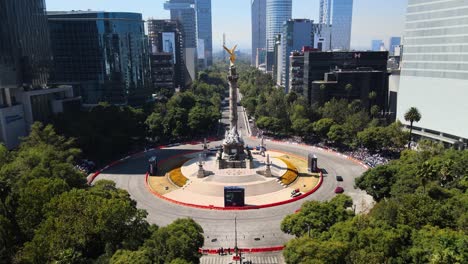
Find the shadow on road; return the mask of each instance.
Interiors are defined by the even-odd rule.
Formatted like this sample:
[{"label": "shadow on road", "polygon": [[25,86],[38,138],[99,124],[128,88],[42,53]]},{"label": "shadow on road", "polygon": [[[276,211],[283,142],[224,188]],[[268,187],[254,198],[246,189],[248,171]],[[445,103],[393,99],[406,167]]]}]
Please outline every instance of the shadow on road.
[{"label": "shadow on road", "polygon": [[201,147],[200,149],[158,149],[149,151],[145,153],[137,154],[128,159],[121,162],[107,169],[102,172],[104,174],[118,174],[141,175],[145,175],[148,169],[149,164],[148,161],[152,156],[156,156],[158,163],[164,162],[173,157],[182,155],[199,150],[201,151]]}]

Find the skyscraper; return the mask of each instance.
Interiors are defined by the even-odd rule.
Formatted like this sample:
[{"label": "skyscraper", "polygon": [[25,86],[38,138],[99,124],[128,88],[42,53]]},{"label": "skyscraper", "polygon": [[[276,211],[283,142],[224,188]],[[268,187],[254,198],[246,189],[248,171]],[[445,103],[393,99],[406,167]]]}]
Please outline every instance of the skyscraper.
[{"label": "skyscraper", "polygon": [[267,0],[266,5],[266,46],[268,52],[274,52],[275,39],[276,35],[281,33],[282,29],[283,23],[291,19],[292,15],[292,0]]},{"label": "skyscraper", "polygon": [[82,88],[83,101],[87,104],[96,104],[103,101],[115,104],[142,104],[148,99],[149,77],[148,47],[144,32],[144,25],[141,14],[135,13],[107,12],[81,11],[73,11],[69,12],[48,12],[52,49],[54,56],[54,65],[50,80],[57,83],[79,83]]},{"label": "skyscraper", "polygon": [[389,41],[389,52],[391,56],[395,55],[395,49],[401,45],[401,37],[391,37]]},{"label": "skyscraper", "polygon": [[197,40],[198,54],[198,58],[204,62],[204,66],[212,66],[212,23],[211,4],[211,0],[196,0],[196,9],[197,31]]},{"label": "skyscraper", "polygon": [[40,87],[45,86],[47,82],[52,55],[50,49],[49,34],[44,0],[2,0],[0,3],[0,65],[0,85],[7,85],[13,88],[20,87],[24,85],[36,87]]},{"label": "skyscraper", "polygon": [[184,51],[186,67],[189,74],[189,76],[192,80],[196,79],[197,66],[198,62],[197,53],[197,23],[195,5],[195,0],[168,0],[164,5],[165,9],[170,11],[170,16],[172,20],[177,20],[180,24],[182,29],[182,33],[184,41]]},{"label": "skyscraper", "polygon": [[403,39],[404,53],[403,51],[401,77],[398,95],[397,118],[406,124],[410,124],[404,120],[405,112],[411,107],[416,107],[420,112],[422,116],[421,120],[413,125],[417,128],[412,133],[422,136],[440,140],[446,143],[464,146],[468,143],[468,109],[467,105],[468,91],[468,54],[468,19],[468,9],[465,1],[409,0],[406,17],[406,27]]},{"label": "skyscraper", "polygon": [[20,137],[26,136],[30,125],[37,121],[48,121],[51,115],[62,111],[75,103],[79,107],[79,98],[74,98],[72,86],[60,86],[56,88],[48,88],[47,85],[52,59],[47,18],[44,0],[0,0],[0,7],[0,130],[0,140],[8,148],[16,147],[20,141]]},{"label": "skyscraper", "polygon": [[[181,31],[179,22],[176,20],[160,20],[150,19],[147,21],[148,31],[148,35],[151,48],[152,54],[165,53],[173,54],[171,58],[174,72],[173,77],[174,87],[180,87],[185,88],[186,84],[186,70],[184,56],[184,50],[183,37]],[[167,57],[167,54],[161,54],[162,57]],[[154,60],[152,60],[154,66],[155,65]],[[155,90],[159,90],[157,86]],[[154,74],[153,68],[152,71]]]},{"label": "skyscraper", "polygon": [[[251,65],[258,67],[257,63],[258,53],[263,50],[266,46],[266,0],[252,0],[251,5],[251,15],[252,47],[252,52]],[[258,62],[261,62],[260,58]]]},{"label": "skyscraper", "polygon": [[380,51],[383,45],[383,41],[381,40],[372,40],[371,45],[371,50],[374,51]]},{"label": "skyscraper", "polygon": [[284,87],[286,92],[290,91],[289,90],[289,82],[290,60],[291,52],[296,51],[301,51],[304,46],[313,46],[313,21],[306,19],[290,19],[283,24],[281,43],[282,52],[281,53],[281,60],[280,81],[281,82],[277,84]]},{"label": "skyscraper", "polygon": [[320,12],[319,16],[320,22],[325,24],[332,25],[332,49],[350,50],[351,32],[352,22],[353,4],[353,0],[320,0]]}]

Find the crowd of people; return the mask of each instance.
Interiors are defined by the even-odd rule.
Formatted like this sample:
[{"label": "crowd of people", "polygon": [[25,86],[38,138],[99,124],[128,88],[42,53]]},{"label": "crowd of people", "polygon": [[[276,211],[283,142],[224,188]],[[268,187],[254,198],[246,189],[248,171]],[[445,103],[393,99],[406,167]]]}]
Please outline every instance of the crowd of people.
[{"label": "crowd of people", "polygon": [[390,161],[389,159],[384,157],[380,154],[373,154],[369,153],[366,149],[357,149],[357,150],[349,152],[345,152],[344,154],[359,160],[363,162],[367,165],[373,168],[380,165],[384,165],[388,163]]}]

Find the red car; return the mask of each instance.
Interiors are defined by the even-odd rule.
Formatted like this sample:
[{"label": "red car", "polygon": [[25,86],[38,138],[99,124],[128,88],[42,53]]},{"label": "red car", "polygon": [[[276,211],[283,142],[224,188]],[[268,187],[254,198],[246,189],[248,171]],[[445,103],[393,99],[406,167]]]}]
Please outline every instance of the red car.
[{"label": "red car", "polygon": [[341,187],[336,187],[334,191],[335,193],[339,194],[344,192],[344,189]]}]

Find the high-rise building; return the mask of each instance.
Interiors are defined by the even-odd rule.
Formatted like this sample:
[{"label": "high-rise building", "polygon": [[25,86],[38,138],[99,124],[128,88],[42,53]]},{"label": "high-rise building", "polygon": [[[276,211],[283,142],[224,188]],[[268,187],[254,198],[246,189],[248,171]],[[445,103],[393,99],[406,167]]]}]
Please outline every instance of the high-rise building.
[{"label": "high-rise building", "polygon": [[197,50],[197,23],[195,5],[195,0],[169,0],[163,4],[166,10],[170,10],[170,16],[172,20],[176,20],[180,23],[182,31],[184,42],[184,49],[185,62],[188,73],[192,81],[196,79],[198,61]]},{"label": "high-rise building", "polygon": [[389,52],[391,56],[397,55],[396,52],[400,46],[401,44],[401,37],[391,37],[389,41]]},{"label": "high-rise building", "polygon": [[[306,51],[304,52],[303,75],[304,94],[310,103],[317,102],[317,98],[314,98],[315,94],[311,92],[316,91],[314,87],[314,82],[324,80],[324,75],[334,69],[340,69],[343,71],[353,71],[365,68],[375,71],[386,73],[387,69],[388,52],[328,52]],[[387,96],[380,93],[378,96]]]},{"label": "high-rise building", "polygon": [[319,51],[327,51],[331,50],[331,42],[332,26],[328,24],[320,23],[316,24],[315,22],[313,25],[313,46],[311,46]]},{"label": "high-rise building", "polygon": [[211,4],[211,0],[196,0],[196,9],[197,31],[197,35],[198,59],[201,60],[204,67],[212,65],[212,23]]},{"label": "high-rise building", "polygon": [[267,0],[266,5],[266,43],[267,51],[270,52],[274,51],[275,41],[276,35],[281,33],[283,24],[287,21],[292,18],[292,0]]},{"label": "high-rise building", "polygon": [[401,77],[398,95],[397,118],[406,124],[410,124],[404,118],[405,112],[411,107],[416,107],[422,115],[421,121],[414,123],[415,128],[412,132],[417,135],[442,141],[446,143],[466,148],[468,141],[468,124],[467,120],[468,114],[467,100],[468,96],[468,54],[468,25],[468,9],[465,1],[408,0],[405,29],[403,40],[404,49],[401,67]]},{"label": "high-rise building", "polygon": [[332,45],[332,49],[346,50],[350,49],[351,34],[352,22],[353,4],[353,0],[320,0],[320,6],[319,23],[323,23],[325,24],[332,25],[332,37],[331,41]]},{"label": "high-rise building", "polygon": [[0,61],[0,85],[8,85],[12,87],[19,87],[24,85],[38,87],[46,86],[47,82],[52,55],[50,49],[49,34],[47,20],[45,13],[45,0],[2,0],[0,3]]},{"label": "high-rise building", "polygon": [[[149,42],[151,47],[151,52],[155,55],[159,53],[163,53],[160,57],[167,57],[166,53],[172,54],[171,60],[173,65],[174,88],[178,87],[185,88],[190,82],[188,75],[187,70],[185,65],[183,37],[181,31],[179,22],[176,20],[161,20],[149,19],[147,22]],[[151,60],[153,66],[158,67],[163,64],[154,63],[158,57],[156,57]],[[154,77],[155,73],[161,71],[152,67],[151,71]],[[158,91],[159,91],[159,87],[153,87]]]},{"label": "high-rise building", "polygon": [[263,51],[266,47],[266,0],[252,0],[251,5],[251,16],[252,48],[252,53],[251,64],[257,67],[265,61],[265,58],[261,59],[258,53],[259,51]]},{"label": "high-rise building", "polygon": [[54,88],[46,87],[52,59],[47,18],[44,0],[1,0],[0,5],[0,129],[0,141],[4,143],[7,148],[15,148],[20,142],[20,138],[26,136],[30,126],[36,121],[48,121],[52,114],[68,109],[72,105],[79,106],[80,98],[74,98],[72,86],[61,86]]},{"label": "high-rise building", "polygon": [[381,40],[372,40],[371,45],[371,51],[381,51],[381,49],[383,45],[383,41]]},{"label": "high-rise building", "polygon": [[289,68],[290,64],[289,60],[292,51],[300,51],[305,46],[313,46],[313,21],[306,19],[290,19],[283,24],[282,36],[281,41],[281,46],[282,52],[280,73],[278,86],[284,87],[285,91],[288,92],[290,87],[289,86]]},{"label": "high-rise building", "polygon": [[139,105],[145,102],[149,97],[150,91],[148,46],[144,31],[144,25],[141,14],[135,13],[107,12],[81,11],[73,11],[69,12],[48,12],[51,41],[54,58],[54,65],[50,80],[55,83],[79,83],[81,87],[81,93],[84,103],[92,105],[102,102],[108,102],[112,104],[124,104]]}]

